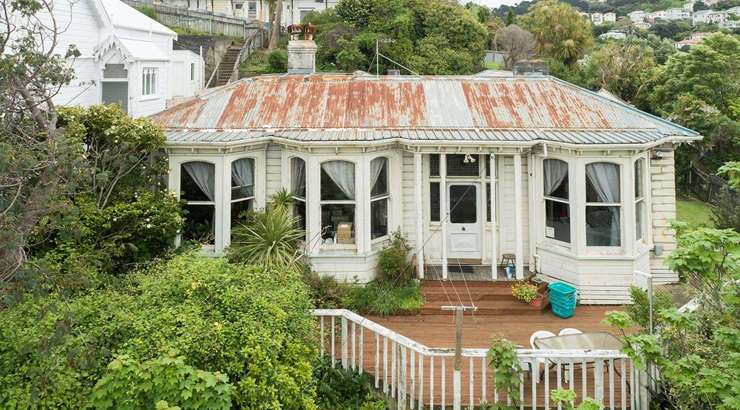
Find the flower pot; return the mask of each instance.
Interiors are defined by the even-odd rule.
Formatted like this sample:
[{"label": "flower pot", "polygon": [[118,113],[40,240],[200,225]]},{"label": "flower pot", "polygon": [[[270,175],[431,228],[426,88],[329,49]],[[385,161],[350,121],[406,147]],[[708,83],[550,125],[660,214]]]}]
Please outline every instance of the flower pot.
[{"label": "flower pot", "polygon": [[546,294],[540,293],[537,298],[529,302],[529,305],[534,308],[540,310],[544,309],[547,305],[549,301]]}]

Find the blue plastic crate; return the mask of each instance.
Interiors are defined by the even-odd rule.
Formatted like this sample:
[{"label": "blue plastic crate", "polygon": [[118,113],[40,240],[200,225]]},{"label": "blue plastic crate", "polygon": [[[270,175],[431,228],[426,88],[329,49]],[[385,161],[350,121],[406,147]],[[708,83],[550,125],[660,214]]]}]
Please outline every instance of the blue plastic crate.
[{"label": "blue plastic crate", "polygon": [[553,313],[559,317],[564,318],[568,318],[573,316],[577,302],[577,290],[572,286],[562,282],[555,282],[548,285],[551,305]]}]

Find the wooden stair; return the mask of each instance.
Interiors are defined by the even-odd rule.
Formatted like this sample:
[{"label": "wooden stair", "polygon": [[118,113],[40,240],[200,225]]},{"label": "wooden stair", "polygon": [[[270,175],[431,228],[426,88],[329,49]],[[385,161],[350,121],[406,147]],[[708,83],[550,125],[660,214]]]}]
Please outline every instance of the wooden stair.
[{"label": "wooden stair", "polygon": [[239,65],[239,55],[242,45],[240,44],[231,44],[222,58],[218,65],[216,75],[213,81],[213,86],[220,86],[228,84],[230,78],[236,65]]},{"label": "wooden stair", "polygon": [[420,312],[423,315],[449,315],[448,311],[444,311],[440,308],[445,305],[457,305],[462,304],[467,305],[474,304],[478,309],[475,313],[465,313],[466,315],[487,316],[539,316],[548,310],[536,309],[514,298],[511,293],[511,282],[477,281],[456,281],[426,280],[422,282],[422,292],[425,298],[425,303]]}]

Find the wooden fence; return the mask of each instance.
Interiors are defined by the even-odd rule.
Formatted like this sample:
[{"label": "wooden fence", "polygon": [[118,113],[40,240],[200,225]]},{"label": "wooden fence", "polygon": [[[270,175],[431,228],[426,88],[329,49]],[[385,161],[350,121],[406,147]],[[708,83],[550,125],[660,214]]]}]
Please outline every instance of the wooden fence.
[{"label": "wooden fence", "polygon": [[191,10],[138,0],[122,0],[127,4],[133,7],[140,7],[144,6],[152,8],[157,14],[157,20],[161,23],[169,27],[174,27],[189,30],[195,32],[239,38],[242,39],[247,38],[250,32],[262,29],[260,23],[251,23],[244,19],[215,14],[210,12]]},{"label": "wooden fence", "polygon": [[648,409],[649,395],[646,386],[647,377],[634,366],[630,359],[619,351],[603,350],[543,350],[519,349],[517,353],[522,369],[517,397],[509,397],[495,388],[495,374],[487,364],[487,349],[462,349],[463,365],[460,374],[453,371],[454,349],[429,348],[350,311],[342,309],[320,309],[313,312],[319,323],[321,356],[329,355],[333,366],[339,364],[345,369],[373,375],[375,388],[380,390],[394,401],[399,409],[474,408],[484,403],[518,403],[520,409],[556,407],[550,396],[552,389],[563,388],[575,390],[579,401],[584,397],[592,397],[609,409]]},{"label": "wooden fence", "polygon": [[728,187],[727,181],[718,176],[701,169],[696,163],[691,163],[688,173],[688,186],[690,191],[698,198],[705,202],[718,205],[720,200],[719,196],[723,188]]}]

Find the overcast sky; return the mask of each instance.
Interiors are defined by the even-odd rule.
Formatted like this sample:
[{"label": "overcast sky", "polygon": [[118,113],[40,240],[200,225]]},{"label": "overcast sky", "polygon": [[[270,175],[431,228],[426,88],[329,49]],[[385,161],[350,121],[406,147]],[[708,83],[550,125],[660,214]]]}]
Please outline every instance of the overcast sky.
[{"label": "overcast sky", "polygon": [[[513,5],[520,2],[522,0],[471,0],[476,3],[490,7],[494,8],[499,6],[503,4],[512,5]],[[464,0],[460,3],[464,3],[468,2]]]}]

